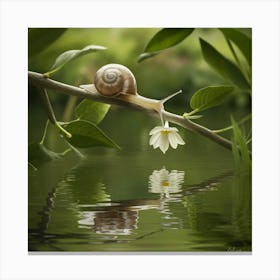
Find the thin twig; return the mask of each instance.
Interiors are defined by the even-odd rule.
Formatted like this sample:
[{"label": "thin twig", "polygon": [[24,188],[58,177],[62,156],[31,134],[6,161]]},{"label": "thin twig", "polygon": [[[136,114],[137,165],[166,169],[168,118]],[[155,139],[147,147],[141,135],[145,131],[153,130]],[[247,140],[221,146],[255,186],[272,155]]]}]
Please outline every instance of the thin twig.
[{"label": "thin twig", "polygon": [[[233,129],[233,126],[232,125],[221,129],[213,130],[211,130],[215,133],[220,133]],[[251,119],[251,114],[250,114],[246,116],[237,123],[239,125]]]},{"label": "thin twig", "polygon": [[51,123],[55,124],[56,122],[56,118],[51,104],[48,96],[46,88],[44,88],[40,86],[37,84],[35,84],[39,92],[43,102],[45,108],[49,119],[51,122]]},{"label": "thin twig", "polygon": [[[57,122],[53,108],[49,99],[46,87],[44,87],[40,86],[40,84],[35,82],[35,84],[42,98],[48,117],[52,124],[56,126],[59,130],[65,134],[67,138],[71,138],[73,136],[67,131]],[[45,136],[45,132],[44,131],[44,136],[42,141],[41,142],[43,141]]]}]

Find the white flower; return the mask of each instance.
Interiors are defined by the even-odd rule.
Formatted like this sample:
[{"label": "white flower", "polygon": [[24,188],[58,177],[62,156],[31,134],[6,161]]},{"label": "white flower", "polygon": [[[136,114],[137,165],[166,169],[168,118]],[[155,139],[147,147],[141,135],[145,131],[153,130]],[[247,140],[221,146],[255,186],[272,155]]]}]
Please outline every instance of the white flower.
[{"label": "white flower", "polygon": [[170,192],[171,193],[177,193],[181,191],[181,186],[184,182],[184,175],[185,175],[184,171],[181,171],[173,170],[170,172],[164,168],[160,169],[162,170],[154,170],[152,174],[152,175],[149,176],[149,183],[150,187],[149,188],[150,192],[163,194],[165,197],[169,197]]},{"label": "white flower", "polygon": [[181,137],[177,132],[178,132],[177,128],[173,127],[169,127],[169,125],[167,121],[166,121],[164,126],[158,126],[152,129],[149,134],[151,137],[149,143],[155,149],[159,147],[164,154],[168,149],[170,144],[172,148],[176,149],[178,145],[178,144],[182,145],[186,144],[185,143]]}]

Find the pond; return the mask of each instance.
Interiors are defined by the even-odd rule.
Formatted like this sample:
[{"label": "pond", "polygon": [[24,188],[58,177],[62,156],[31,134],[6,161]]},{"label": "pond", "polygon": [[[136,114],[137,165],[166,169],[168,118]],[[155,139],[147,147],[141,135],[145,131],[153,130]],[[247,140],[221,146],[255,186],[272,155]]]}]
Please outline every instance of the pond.
[{"label": "pond", "polygon": [[[111,111],[102,124],[103,129],[122,147],[121,151],[110,149],[97,148],[89,151],[80,151],[87,155],[81,158],[72,153],[67,154],[64,158],[40,164],[37,171],[29,169],[29,181],[28,185],[29,199],[29,235],[28,246],[30,252],[137,252],[251,252],[251,178],[248,174],[235,171],[231,152],[200,136],[180,129],[180,133],[186,142],[185,146],[180,146],[175,150],[168,150],[165,155],[148,145],[148,133],[154,126],[159,125],[157,121],[137,112],[117,112]],[[36,131],[35,126],[28,126]]]}]

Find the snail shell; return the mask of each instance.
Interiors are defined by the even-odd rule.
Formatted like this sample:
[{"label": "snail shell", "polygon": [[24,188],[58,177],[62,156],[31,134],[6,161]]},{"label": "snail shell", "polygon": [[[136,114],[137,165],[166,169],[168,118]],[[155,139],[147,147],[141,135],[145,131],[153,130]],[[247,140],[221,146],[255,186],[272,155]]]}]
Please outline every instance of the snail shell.
[{"label": "snail shell", "polygon": [[94,81],[95,86],[99,93],[105,96],[116,96],[120,94],[128,94],[137,95],[137,90],[136,81],[134,76],[132,72],[126,67],[122,65],[118,64],[107,64],[100,68],[96,73]]}]

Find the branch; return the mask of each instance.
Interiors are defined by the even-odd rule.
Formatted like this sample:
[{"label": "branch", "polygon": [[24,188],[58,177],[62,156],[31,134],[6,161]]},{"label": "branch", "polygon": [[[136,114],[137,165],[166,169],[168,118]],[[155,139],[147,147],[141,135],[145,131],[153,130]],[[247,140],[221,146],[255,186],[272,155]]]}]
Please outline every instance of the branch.
[{"label": "branch", "polygon": [[[55,90],[60,93],[62,93],[71,96],[75,96],[92,100],[97,101],[103,103],[122,106],[131,108],[135,110],[140,110],[153,115],[160,118],[157,110],[158,106],[162,106],[162,103],[158,100],[147,98],[139,95],[135,96],[131,96],[124,98],[121,95],[116,97],[105,97],[99,94],[88,91],[86,89],[80,88],[66,84],[47,78],[42,74],[34,72],[28,71],[28,78],[32,81],[38,86]],[[197,133],[204,136],[222,146],[230,150],[232,149],[232,142],[227,139],[216,134],[209,129],[193,122],[180,116],[167,111],[166,112],[162,107],[161,112],[164,119],[172,123],[174,123],[189,130]]]}]

